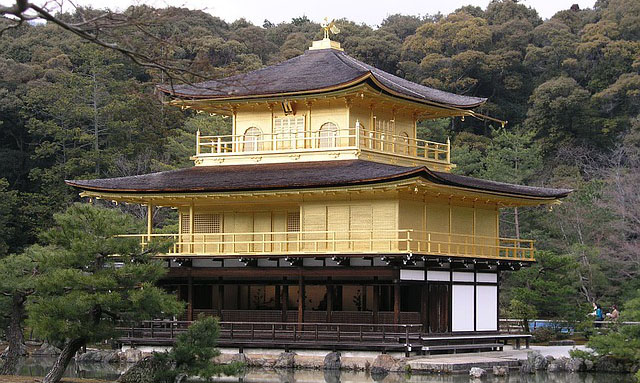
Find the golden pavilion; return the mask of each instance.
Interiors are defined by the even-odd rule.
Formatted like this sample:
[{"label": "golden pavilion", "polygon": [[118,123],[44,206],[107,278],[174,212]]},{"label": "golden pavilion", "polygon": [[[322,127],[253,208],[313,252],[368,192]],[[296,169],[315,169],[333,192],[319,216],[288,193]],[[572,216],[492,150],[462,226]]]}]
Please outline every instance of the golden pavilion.
[{"label": "golden pavilion", "polygon": [[[325,36],[302,55],[281,63],[244,74],[196,84],[158,87],[174,106],[232,117],[232,134],[219,136],[196,135],[194,167],[121,178],[66,181],[87,197],[145,205],[150,213],[157,206],[176,208],[180,215],[177,233],[154,233],[151,213],[146,234],[122,233],[139,238],[143,247],[156,240],[169,239],[171,244],[158,257],[166,262],[168,272],[162,283],[187,303],[187,322],[202,314],[220,317],[222,345],[373,349],[436,350],[429,339],[460,339],[467,345],[479,339],[490,339],[476,347],[495,349],[500,338],[498,300],[501,273],[514,271],[535,261],[534,240],[500,237],[499,213],[502,208],[555,204],[571,190],[520,186],[452,174],[451,144],[418,139],[416,126],[420,120],[450,117],[484,117],[473,111],[487,99],[454,94],[413,83],[366,64],[346,54],[338,43]],[[128,333],[128,339],[161,338],[159,330]]]}]

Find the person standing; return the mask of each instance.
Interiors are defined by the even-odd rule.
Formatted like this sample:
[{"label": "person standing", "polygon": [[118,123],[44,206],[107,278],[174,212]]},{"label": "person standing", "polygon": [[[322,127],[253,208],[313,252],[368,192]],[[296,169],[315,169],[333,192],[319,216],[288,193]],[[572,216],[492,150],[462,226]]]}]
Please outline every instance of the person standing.
[{"label": "person standing", "polygon": [[607,313],[607,318],[611,320],[617,320],[619,317],[619,312],[616,305],[612,305],[612,309],[610,313]]}]

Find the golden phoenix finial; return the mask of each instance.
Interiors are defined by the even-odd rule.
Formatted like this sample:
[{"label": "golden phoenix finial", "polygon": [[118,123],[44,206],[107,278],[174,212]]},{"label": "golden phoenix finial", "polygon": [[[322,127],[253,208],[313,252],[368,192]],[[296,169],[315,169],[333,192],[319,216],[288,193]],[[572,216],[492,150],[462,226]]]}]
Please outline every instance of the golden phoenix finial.
[{"label": "golden phoenix finial", "polygon": [[334,19],[333,21],[329,22],[327,17],[325,17],[323,22],[321,24],[322,29],[323,27],[324,33],[324,37],[325,39],[329,39],[329,34],[330,32],[335,35],[339,33],[340,33],[340,29],[336,26],[335,21]]}]

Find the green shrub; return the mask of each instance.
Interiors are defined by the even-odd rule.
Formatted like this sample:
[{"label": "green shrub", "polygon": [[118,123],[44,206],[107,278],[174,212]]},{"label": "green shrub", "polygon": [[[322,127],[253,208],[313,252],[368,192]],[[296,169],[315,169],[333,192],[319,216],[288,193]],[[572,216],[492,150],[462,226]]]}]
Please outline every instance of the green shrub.
[{"label": "green shrub", "polygon": [[223,374],[228,375],[237,375],[244,366],[240,363],[235,363],[224,365],[214,363],[212,359],[219,355],[219,351],[216,347],[219,334],[219,328],[218,319],[211,317],[199,317],[188,329],[185,333],[179,335],[173,348],[167,352],[154,355],[169,368],[155,375],[155,382],[172,382],[177,375],[183,373],[191,376],[196,375],[204,379],[210,380],[214,376]]},{"label": "green shrub", "polygon": [[554,339],[555,335],[555,331],[552,328],[548,327],[539,327],[535,329],[534,329],[532,333],[533,337],[532,340],[536,343],[544,343]]},{"label": "green shrub", "polygon": [[[590,338],[587,346],[594,350],[597,355],[604,356],[609,356],[619,360],[628,361],[634,363],[640,363],[640,325],[622,325],[612,327],[610,331],[603,335],[595,335]],[[621,311],[620,318],[621,321],[640,322],[640,290],[635,292],[635,297],[626,303]]]}]

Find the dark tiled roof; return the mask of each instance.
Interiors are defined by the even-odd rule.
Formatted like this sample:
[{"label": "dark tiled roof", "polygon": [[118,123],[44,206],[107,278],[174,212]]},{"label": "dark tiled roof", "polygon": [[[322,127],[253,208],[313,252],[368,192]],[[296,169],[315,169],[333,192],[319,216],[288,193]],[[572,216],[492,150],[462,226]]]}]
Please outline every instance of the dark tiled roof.
[{"label": "dark tiled roof", "polygon": [[370,184],[404,179],[420,176],[434,183],[488,192],[503,193],[526,197],[547,198],[563,198],[572,191],[567,189],[555,189],[524,186],[495,182],[430,170],[425,167],[405,167],[360,160],[308,162],[271,164],[214,166],[201,166],[136,176],[90,180],[69,180],[67,184],[81,189],[106,192],[158,193],[169,192],[222,192],[327,187]]},{"label": "dark tiled roof", "polygon": [[459,95],[431,88],[411,82],[378,69],[353,58],[341,51],[330,49],[308,50],[304,54],[278,64],[250,72],[218,80],[207,81],[196,84],[176,85],[172,87],[168,85],[159,86],[160,90],[178,97],[193,98],[238,98],[271,95],[284,95],[294,93],[311,93],[332,88],[337,88],[373,78],[385,88],[402,96],[427,102],[432,102],[462,108],[471,108],[484,103],[487,99]]}]

